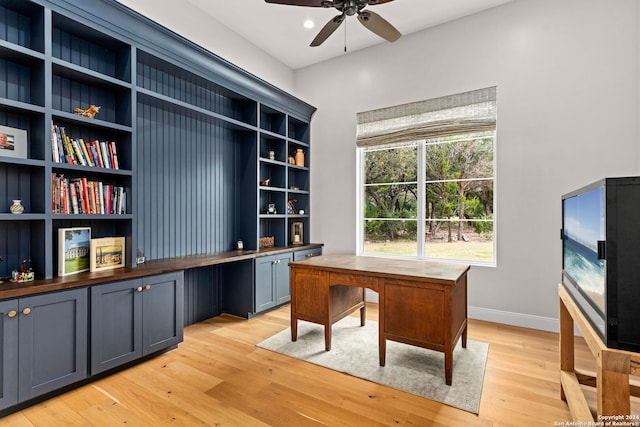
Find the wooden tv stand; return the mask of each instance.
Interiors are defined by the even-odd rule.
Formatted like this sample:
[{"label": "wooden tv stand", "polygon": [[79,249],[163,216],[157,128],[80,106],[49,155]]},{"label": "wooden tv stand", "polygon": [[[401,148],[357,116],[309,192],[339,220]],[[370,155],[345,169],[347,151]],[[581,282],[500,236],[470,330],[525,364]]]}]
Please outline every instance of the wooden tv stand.
[{"label": "wooden tv stand", "polygon": [[[594,420],[580,384],[595,386],[597,390],[597,421],[607,421],[607,417],[623,417],[615,421],[634,423],[640,421],[638,417],[631,415],[631,396],[640,396],[640,390],[636,387],[630,385],[629,375],[640,375],[640,353],[607,348],[563,285],[559,283],[560,321],[560,366],[561,398],[566,401],[574,421],[587,422]],[[576,372],[574,365],[574,321],[578,327],[597,362],[597,369],[595,377]]]}]

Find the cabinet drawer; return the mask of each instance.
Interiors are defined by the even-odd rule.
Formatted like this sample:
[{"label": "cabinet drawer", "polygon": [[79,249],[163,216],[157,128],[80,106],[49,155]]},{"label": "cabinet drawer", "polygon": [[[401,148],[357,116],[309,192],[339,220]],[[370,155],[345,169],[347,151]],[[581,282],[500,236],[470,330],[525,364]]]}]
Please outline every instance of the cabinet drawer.
[{"label": "cabinet drawer", "polygon": [[294,261],[300,261],[314,256],[318,256],[322,254],[322,248],[315,248],[313,249],[309,249],[305,250],[297,251],[294,252]]}]

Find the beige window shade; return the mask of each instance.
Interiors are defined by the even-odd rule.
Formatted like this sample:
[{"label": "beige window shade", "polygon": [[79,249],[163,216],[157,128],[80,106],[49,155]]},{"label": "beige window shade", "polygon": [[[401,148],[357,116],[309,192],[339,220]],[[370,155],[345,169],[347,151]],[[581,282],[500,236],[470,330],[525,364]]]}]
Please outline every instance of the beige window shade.
[{"label": "beige window shade", "polygon": [[496,126],[496,87],[489,87],[484,89],[380,109],[357,113],[357,135],[356,146],[361,147],[368,147],[447,136],[458,134],[494,130]]}]

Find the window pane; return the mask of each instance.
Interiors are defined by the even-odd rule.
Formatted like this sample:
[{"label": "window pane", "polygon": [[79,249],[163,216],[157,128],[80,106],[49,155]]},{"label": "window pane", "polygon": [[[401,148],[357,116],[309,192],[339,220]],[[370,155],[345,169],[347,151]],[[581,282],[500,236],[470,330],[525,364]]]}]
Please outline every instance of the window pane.
[{"label": "window pane", "polygon": [[379,149],[369,150],[365,152],[364,172],[365,174],[365,184],[393,183],[404,182],[417,182],[417,147],[414,143],[409,145],[397,148],[387,149]]},{"label": "window pane", "polygon": [[425,207],[426,219],[455,219],[460,218],[484,220],[492,219],[494,202],[493,197],[493,180],[470,180],[466,181],[449,181],[426,184]]},{"label": "window pane", "polygon": [[413,220],[364,220],[365,233],[364,250],[364,254],[381,254],[407,256],[417,256],[417,221]]},{"label": "window pane", "polygon": [[488,133],[464,135],[428,140],[425,149],[426,182],[434,181],[461,180],[493,177],[493,132]]},{"label": "window pane", "polygon": [[491,262],[494,260],[493,221],[434,221],[425,222],[425,239],[424,256],[434,258],[468,260],[484,262]]},{"label": "window pane", "polygon": [[417,184],[397,184],[395,185],[387,185],[365,186],[365,218],[417,218]]}]

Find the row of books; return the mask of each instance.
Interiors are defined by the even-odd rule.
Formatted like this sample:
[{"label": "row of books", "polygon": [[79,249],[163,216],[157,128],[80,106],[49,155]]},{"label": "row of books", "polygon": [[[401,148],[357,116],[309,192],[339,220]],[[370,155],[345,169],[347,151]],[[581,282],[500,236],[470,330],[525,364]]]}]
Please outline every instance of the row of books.
[{"label": "row of books", "polygon": [[52,120],[51,127],[51,139],[52,145],[53,161],[57,163],[64,163],[103,168],[119,169],[119,162],[115,142],[95,141],[86,142],[81,138],[77,139],[71,138],[65,133],[65,128],[57,125]]},{"label": "row of books", "polygon": [[76,178],[70,179],[61,174],[52,173],[52,212],[58,214],[126,214],[126,192],[124,187],[116,186],[97,181],[90,181],[86,178]]}]

